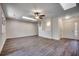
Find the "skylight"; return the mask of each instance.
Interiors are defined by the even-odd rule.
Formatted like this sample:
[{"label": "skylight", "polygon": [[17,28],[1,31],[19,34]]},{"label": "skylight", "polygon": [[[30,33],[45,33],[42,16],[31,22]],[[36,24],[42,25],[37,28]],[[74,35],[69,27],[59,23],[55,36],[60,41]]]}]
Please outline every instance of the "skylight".
[{"label": "skylight", "polygon": [[60,3],[60,4],[64,10],[67,10],[71,8],[76,7],[76,3]]}]

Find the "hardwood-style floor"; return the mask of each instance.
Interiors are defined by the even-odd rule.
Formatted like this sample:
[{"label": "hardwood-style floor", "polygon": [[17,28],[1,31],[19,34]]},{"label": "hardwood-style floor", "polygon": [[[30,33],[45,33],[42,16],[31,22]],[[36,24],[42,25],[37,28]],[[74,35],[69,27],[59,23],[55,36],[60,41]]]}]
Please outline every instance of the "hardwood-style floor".
[{"label": "hardwood-style floor", "polygon": [[17,38],[11,39],[7,39],[2,51],[1,55],[4,56],[4,55],[7,56],[78,56],[79,54],[79,41],[78,40],[66,39],[57,40],[49,39],[44,38],[36,36],[33,36],[29,37]]}]

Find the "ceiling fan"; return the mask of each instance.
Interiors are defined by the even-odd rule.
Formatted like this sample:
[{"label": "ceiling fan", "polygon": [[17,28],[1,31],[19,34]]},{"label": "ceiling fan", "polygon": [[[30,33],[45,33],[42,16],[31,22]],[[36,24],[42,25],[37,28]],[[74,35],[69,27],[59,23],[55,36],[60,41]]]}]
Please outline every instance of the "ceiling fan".
[{"label": "ceiling fan", "polygon": [[33,17],[34,18],[24,16],[21,18],[26,19],[27,19],[35,21],[40,21],[45,18],[45,14],[44,14],[38,10],[34,10],[32,15]]}]

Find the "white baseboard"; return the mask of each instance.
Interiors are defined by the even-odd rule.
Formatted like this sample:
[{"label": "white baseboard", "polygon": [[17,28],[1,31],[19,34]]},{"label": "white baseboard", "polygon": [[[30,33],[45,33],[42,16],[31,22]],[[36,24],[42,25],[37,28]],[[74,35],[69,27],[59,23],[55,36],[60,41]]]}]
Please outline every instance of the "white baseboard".
[{"label": "white baseboard", "polygon": [[7,37],[7,39],[18,38],[26,37],[33,36],[37,36],[35,35],[30,35],[28,36],[24,35],[26,36],[21,36],[11,37]]},{"label": "white baseboard", "polygon": [[0,47],[0,55],[1,53],[1,52],[5,43],[6,39],[2,42],[2,43]]},{"label": "white baseboard", "polygon": [[48,39],[53,39],[51,37],[41,36],[39,34],[39,37],[47,38]]}]

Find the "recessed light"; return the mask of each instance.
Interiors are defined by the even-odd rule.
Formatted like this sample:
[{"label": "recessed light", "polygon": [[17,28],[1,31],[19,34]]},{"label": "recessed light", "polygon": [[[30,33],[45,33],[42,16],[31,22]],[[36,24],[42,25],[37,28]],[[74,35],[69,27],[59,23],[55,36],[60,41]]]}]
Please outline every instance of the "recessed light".
[{"label": "recessed light", "polygon": [[71,17],[69,16],[65,16],[65,19],[69,19]]}]

